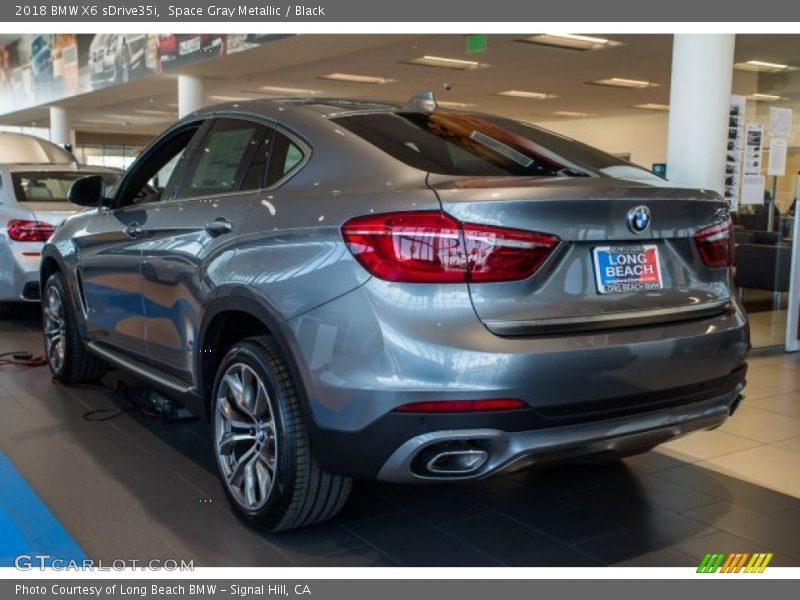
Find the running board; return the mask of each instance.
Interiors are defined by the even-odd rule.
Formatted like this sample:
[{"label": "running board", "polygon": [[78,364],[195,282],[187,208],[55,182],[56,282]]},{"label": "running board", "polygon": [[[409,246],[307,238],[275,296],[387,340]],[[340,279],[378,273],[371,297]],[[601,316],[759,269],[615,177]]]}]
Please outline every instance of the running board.
[{"label": "running board", "polygon": [[115,350],[94,342],[89,342],[86,347],[95,355],[119,368],[158,386],[165,388],[183,396],[196,393],[193,386],[186,380],[152,366],[125,353]]}]

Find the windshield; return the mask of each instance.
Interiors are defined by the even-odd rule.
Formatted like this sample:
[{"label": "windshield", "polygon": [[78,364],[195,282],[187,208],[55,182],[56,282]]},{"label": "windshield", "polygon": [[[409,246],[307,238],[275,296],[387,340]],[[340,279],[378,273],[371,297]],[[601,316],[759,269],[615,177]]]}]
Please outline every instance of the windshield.
[{"label": "windshield", "polygon": [[581,143],[523,122],[493,116],[460,112],[435,111],[431,113],[408,112],[363,114],[338,117],[333,120],[399,160],[413,167],[433,173],[458,176],[510,176],[578,177],[626,175],[624,179],[634,179],[657,185],[664,182],[652,173],[631,163]]},{"label": "windshield", "polygon": [[16,172],[11,174],[17,199],[20,202],[68,202],[67,196],[70,187],[75,180],[90,175],[100,175],[108,188],[116,182],[118,175],[114,173],[67,172],[43,171],[39,172]]}]

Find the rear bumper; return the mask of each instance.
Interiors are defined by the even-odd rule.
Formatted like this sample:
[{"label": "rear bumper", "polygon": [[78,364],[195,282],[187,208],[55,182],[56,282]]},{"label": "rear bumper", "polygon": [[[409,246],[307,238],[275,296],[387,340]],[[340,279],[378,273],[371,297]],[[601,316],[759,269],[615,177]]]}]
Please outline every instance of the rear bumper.
[{"label": "rear bumper", "polygon": [[0,302],[32,302],[39,301],[39,270],[41,259],[40,252],[44,244],[38,243],[0,244]]},{"label": "rear bumper", "polygon": [[[738,405],[743,382],[730,393],[705,401],[675,408],[629,417],[557,428],[517,432],[510,432],[494,429],[445,430],[427,433],[410,439],[394,451],[381,467],[377,476],[379,480],[402,483],[456,481],[480,479],[499,473],[507,473],[534,466],[591,456],[619,457],[645,451],[669,440],[700,430],[712,429],[721,425]],[[472,453],[481,452],[483,461],[472,469],[448,472],[446,468],[438,467],[435,472],[430,469],[442,455],[456,456],[460,452]]]},{"label": "rear bumper", "polygon": [[[745,382],[747,366],[743,364],[727,376],[692,386],[663,390],[658,393],[621,397],[611,401],[581,404],[582,413],[554,414],[541,408],[480,413],[424,414],[390,412],[357,433],[317,429],[313,438],[313,447],[318,460],[329,471],[354,477],[399,482],[430,482],[478,479],[535,465],[567,460],[590,455],[622,456],[647,450],[659,444],[694,431],[716,428],[737,408]],[[486,461],[473,471],[452,476],[427,472],[425,467],[438,452],[481,450],[486,453]]]}]

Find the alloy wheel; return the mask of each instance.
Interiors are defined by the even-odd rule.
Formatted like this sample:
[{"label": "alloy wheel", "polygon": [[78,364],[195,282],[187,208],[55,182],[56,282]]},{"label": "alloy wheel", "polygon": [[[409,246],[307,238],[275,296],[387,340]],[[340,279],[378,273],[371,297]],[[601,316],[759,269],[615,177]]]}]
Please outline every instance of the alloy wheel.
[{"label": "alloy wheel", "polygon": [[252,368],[243,363],[235,363],[227,368],[221,379],[216,396],[214,417],[215,449],[223,480],[231,495],[242,508],[249,511],[259,510],[267,503],[274,485],[277,466],[277,435],[272,404],[264,382]]},{"label": "alloy wheel", "polygon": [[45,345],[49,365],[54,373],[59,373],[63,368],[66,356],[66,341],[64,307],[60,293],[56,287],[52,286],[47,288],[43,309]]}]

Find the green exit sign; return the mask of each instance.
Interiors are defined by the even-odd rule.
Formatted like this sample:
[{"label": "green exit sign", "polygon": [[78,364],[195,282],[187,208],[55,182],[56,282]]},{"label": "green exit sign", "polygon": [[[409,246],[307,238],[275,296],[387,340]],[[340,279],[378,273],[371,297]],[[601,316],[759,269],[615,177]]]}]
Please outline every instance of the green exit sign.
[{"label": "green exit sign", "polygon": [[487,34],[472,34],[467,36],[467,45],[466,50],[468,54],[472,54],[485,52],[487,48]]}]

